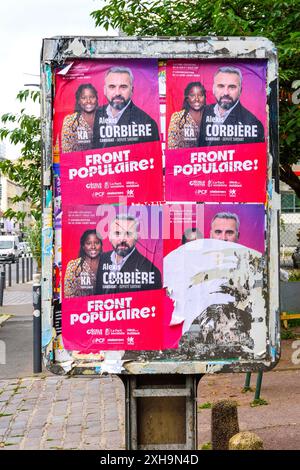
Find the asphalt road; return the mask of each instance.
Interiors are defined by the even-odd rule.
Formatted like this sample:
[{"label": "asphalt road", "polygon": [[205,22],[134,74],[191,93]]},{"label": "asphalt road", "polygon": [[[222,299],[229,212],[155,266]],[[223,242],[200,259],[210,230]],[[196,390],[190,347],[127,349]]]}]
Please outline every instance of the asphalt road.
[{"label": "asphalt road", "polygon": [[[1,362],[7,362],[4,364],[0,363],[0,378],[3,379],[18,377],[24,377],[32,375],[33,371],[33,364],[32,349],[33,339],[32,314],[31,316],[13,317],[3,324],[0,330],[0,337],[2,354],[1,357],[2,358]],[[3,347],[5,347],[5,355],[3,355]]]}]

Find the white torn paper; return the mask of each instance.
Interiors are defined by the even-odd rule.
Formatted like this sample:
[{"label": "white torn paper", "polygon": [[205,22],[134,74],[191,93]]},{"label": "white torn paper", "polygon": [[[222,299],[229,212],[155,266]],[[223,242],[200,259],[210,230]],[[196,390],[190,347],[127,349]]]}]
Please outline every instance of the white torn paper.
[{"label": "white torn paper", "polygon": [[230,345],[232,351],[241,351],[253,354],[266,350],[265,300],[263,294],[263,283],[262,254],[257,251],[236,243],[212,239],[200,239],[181,246],[166,256],[164,260],[164,285],[167,289],[170,297],[174,302],[174,309],[171,320],[170,325],[183,324],[182,331],[183,335],[190,330],[192,324],[196,321],[199,333],[198,340],[206,344],[208,349],[213,349],[217,344],[222,346]]}]

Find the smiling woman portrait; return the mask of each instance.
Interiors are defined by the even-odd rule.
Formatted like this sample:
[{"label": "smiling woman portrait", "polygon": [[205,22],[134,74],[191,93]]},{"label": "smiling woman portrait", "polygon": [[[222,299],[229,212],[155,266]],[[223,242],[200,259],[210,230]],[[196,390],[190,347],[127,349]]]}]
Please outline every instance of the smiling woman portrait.
[{"label": "smiling woman portrait", "polygon": [[90,295],[94,295],[96,280],[96,276],[102,252],[102,241],[96,231],[97,230],[86,230],[82,235],[80,239],[80,245],[79,258],[69,261],[66,271],[64,281],[64,297],[76,297]]},{"label": "smiling woman portrait", "polygon": [[184,99],[182,109],[181,111],[173,113],[171,117],[168,132],[168,149],[174,149],[196,147],[199,136],[200,126],[204,108],[206,104],[206,91],[203,85],[199,82],[190,82],[186,87],[184,91]]},{"label": "smiling woman portrait", "polygon": [[65,153],[86,150],[91,148],[93,136],[93,129],[96,110],[98,107],[98,95],[96,90],[92,84],[83,84],[78,87],[75,96],[76,101],[74,113],[65,117],[63,123],[61,135],[62,152]]}]

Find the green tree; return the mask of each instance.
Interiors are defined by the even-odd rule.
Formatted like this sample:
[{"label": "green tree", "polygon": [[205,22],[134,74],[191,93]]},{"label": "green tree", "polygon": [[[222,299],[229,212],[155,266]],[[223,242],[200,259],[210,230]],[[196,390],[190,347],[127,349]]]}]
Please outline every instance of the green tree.
[{"label": "green tree", "polygon": [[[300,60],[299,56],[300,34],[299,30],[300,18],[299,0],[166,0],[105,0],[105,7],[91,13],[97,26],[118,28],[128,35],[156,36],[265,36],[277,46],[279,59],[280,97],[280,179],[291,187],[300,198],[300,180],[292,170],[292,165],[300,160],[299,146],[300,136],[300,117],[299,96],[293,87],[300,78]],[[300,90],[300,84],[296,87]]]},{"label": "green tree", "polygon": [[[2,214],[9,219],[16,219],[22,223],[27,215],[32,215],[32,221],[31,226],[26,229],[25,234],[26,238],[30,245],[34,257],[40,262],[41,242],[41,236],[36,235],[41,231],[41,218],[42,216],[41,205],[41,118],[34,115],[27,114],[26,108],[22,108],[19,113],[15,114],[11,113],[3,114],[0,119],[2,126],[0,129],[0,140],[8,139],[11,143],[20,147],[20,157],[13,161],[8,159],[0,162],[0,172],[6,176],[12,181],[19,185],[23,188],[22,195],[13,197],[12,202],[16,203],[27,200],[30,204],[30,213],[28,213],[10,208]],[[26,102],[27,100],[35,102],[40,100],[40,91],[22,90],[16,95],[21,104]]]}]

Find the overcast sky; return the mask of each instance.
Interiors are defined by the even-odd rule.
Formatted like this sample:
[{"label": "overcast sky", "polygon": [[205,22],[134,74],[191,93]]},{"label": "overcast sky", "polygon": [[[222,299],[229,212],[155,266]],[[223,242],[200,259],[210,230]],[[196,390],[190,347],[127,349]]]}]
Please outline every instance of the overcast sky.
[{"label": "overcast sky", "polygon": [[100,8],[103,2],[99,0],[2,0],[0,4],[0,59],[1,69],[0,80],[1,90],[0,113],[15,112],[19,109],[18,103],[15,99],[17,92],[22,89],[26,83],[39,83],[39,67],[42,38],[47,38],[59,35],[85,35],[102,36],[107,34],[103,29],[94,27],[94,22],[90,15],[92,11]]}]

